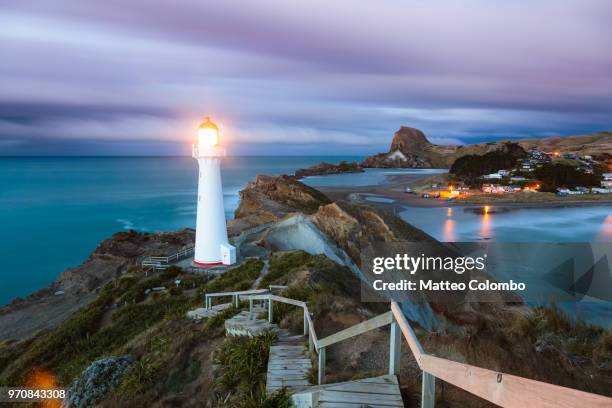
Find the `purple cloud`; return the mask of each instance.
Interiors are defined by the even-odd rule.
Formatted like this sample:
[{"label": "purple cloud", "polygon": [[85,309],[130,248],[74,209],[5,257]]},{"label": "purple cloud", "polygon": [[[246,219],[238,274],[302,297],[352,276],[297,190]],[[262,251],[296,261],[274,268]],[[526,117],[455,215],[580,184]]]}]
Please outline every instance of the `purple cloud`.
[{"label": "purple cloud", "polygon": [[468,142],[492,138],[581,133],[612,128],[612,5],[606,1],[585,1],[497,2],[474,0],[459,3],[448,0],[433,4],[399,1],[371,3],[315,1],[311,2],[245,1],[220,2],[188,0],[177,3],[155,0],[88,2],[73,0],[46,2],[4,0],[0,20],[0,154],[19,152],[19,147],[52,140],[122,143],[142,141],[187,144],[201,115],[210,113],[221,121],[228,139],[237,145],[268,144],[281,153],[284,145],[305,146],[307,152],[325,151],[317,146],[323,141],[356,146],[363,154],[387,146],[390,134],[402,123],[419,127],[434,140]]}]

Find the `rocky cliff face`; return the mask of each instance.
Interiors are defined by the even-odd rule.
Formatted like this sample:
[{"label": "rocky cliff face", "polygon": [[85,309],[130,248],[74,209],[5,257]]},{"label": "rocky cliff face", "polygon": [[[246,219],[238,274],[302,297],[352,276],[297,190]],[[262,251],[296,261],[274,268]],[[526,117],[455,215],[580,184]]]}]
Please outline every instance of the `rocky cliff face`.
[{"label": "rocky cliff face", "polygon": [[409,127],[403,126],[394,134],[389,151],[369,157],[360,164],[364,167],[371,167],[394,168],[398,167],[413,168],[449,168],[457,158],[467,155],[483,155],[492,151],[505,149],[508,144],[517,144],[525,150],[536,149],[548,152],[557,150],[567,153],[575,153],[579,155],[591,155],[598,160],[603,161],[610,159],[610,152],[612,152],[612,132],[601,132],[589,135],[527,139],[522,139],[510,141],[500,141],[466,145],[437,145],[430,142],[422,131]]}]

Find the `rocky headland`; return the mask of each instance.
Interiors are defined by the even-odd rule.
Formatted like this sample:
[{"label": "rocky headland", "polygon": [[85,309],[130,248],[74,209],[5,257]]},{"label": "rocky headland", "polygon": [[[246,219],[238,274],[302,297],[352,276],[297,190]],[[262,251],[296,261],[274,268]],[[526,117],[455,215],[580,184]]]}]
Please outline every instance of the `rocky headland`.
[{"label": "rocky headland", "polygon": [[361,167],[379,167],[388,168],[401,167],[424,168],[450,168],[457,158],[468,155],[483,155],[490,152],[506,149],[508,144],[516,144],[527,151],[533,149],[551,152],[556,150],[566,153],[574,153],[580,156],[589,155],[601,162],[612,162],[612,132],[600,132],[593,134],[562,137],[552,137],[506,140],[474,144],[458,145],[439,145],[431,143],[422,131],[403,125],[394,135],[388,152],[381,153],[367,158],[361,163]]}]

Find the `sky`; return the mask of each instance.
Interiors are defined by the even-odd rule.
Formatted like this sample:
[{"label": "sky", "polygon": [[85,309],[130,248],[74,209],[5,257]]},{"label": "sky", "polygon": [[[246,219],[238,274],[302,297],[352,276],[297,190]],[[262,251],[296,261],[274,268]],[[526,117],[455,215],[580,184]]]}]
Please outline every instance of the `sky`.
[{"label": "sky", "polygon": [[364,155],[387,150],[393,133],[402,125],[420,128],[433,143],[460,144],[510,138],[580,134],[612,129],[612,2],[605,0],[443,0],[428,2],[407,0],[355,1],[316,0],[304,1],[113,0],[97,1],[68,0],[0,0],[0,155],[187,155],[202,117],[212,115],[230,154],[269,154]]}]

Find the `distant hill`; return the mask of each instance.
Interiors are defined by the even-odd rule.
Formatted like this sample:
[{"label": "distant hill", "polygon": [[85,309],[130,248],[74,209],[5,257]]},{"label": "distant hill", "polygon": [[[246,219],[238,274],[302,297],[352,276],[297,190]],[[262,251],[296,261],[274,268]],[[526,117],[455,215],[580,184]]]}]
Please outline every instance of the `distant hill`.
[{"label": "distant hill", "polygon": [[550,152],[558,150],[562,153],[575,153],[581,156],[590,155],[601,162],[612,159],[612,132],[607,131],[586,135],[507,140],[467,145],[437,145],[430,142],[422,131],[409,127],[403,126],[394,134],[389,151],[369,157],[362,163],[363,167],[406,167],[429,168],[449,168],[457,158],[470,154],[483,155],[490,152],[504,149],[508,143],[516,143],[526,150],[535,149]]}]

